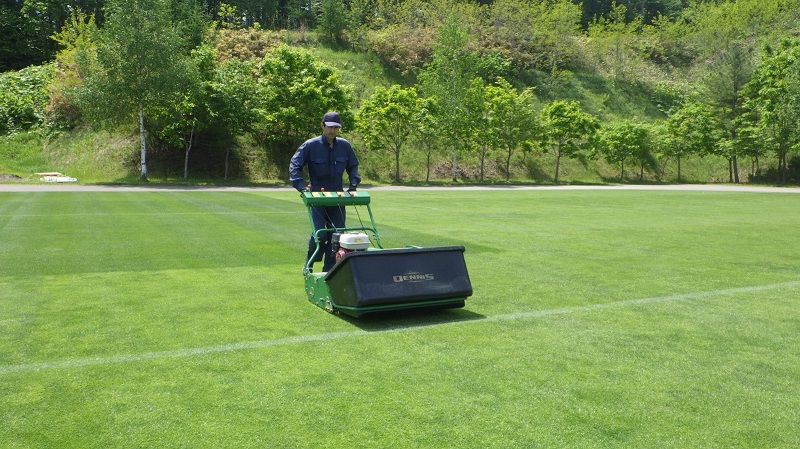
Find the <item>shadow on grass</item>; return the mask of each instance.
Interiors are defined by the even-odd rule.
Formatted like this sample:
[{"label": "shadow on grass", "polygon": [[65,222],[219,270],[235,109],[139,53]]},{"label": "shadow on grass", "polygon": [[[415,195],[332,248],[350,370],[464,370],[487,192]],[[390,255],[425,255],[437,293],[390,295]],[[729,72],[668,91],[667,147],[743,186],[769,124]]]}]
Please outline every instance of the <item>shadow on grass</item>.
[{"label": "shadow on grass", "polygon": [[372,332],[378,332],[430,327],[461,322],[483,320],[486,316],[463,309],[441,309],[437,310],[425,309],[411,309],[409,310],[396,310],[367,315],[360,318],[355,318],[347,315],[339,314],[341,319],[365,331]]}]

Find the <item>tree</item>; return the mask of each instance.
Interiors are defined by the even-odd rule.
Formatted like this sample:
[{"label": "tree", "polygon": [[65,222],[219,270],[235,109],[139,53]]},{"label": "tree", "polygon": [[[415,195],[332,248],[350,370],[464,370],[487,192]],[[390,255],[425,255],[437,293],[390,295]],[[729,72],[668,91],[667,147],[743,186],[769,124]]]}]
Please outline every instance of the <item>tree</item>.
[{"label": "tree", "polygon": [[317,26],[322,35],[330,42],[334,44],[341,45],[344,41],[344,34],[349,20],[347,8],[342,0],[321,0],[320,4],[320,8]]},{"label": "tree", "polygon": [[176,147],[182,148],[184,152],[184,179],[188,179],[189,165],[189,159],[197,134],[208,127],[214,112],[209,101],[209,84],[213,75],[214,65],[214,54],[210,47],[203,46],[192,51],[192,57],[185,66],[186,72],[184,76],[185,83],[184,89],[179,95],[177,101],[168,108],[157,111],[154,122],[162,121],[157,131],[160,138]]},{"label": "tree", "polygon": [[95,16],[99,19],[102,17],[101,11],[104,0],[5,0],[0,3],[0,71],[23,68],[32,65],[38,65],[52,60],[58,48],[56,42],[50,37],[59,31],[72,14],[79,12]]},{"label": "tree", "polygon": [[146,140],[149,118],[153,111],[172,108],[179,103],[186,84],[187,64],[189,50],[185,36],[181,35],[172,20],[170,1],[165,0],[110,0],[106,8],[107,19],[104,27],[98,33],[96,66],[85,65],[89,74],[81,90],[80,103],[87,116],[95,121],[117,124],[138,119],[141,153],[141,179],[147,180],[147,147]]},{"label": "tree", "polygon": [[733,42],[729,46],[722,48],[710,66],[710,70],[704,81],[704,92],[708,100],[718,116],[721,124],[727,132],[726,143],[720,147],[720,154],[729,161],[729,182],[740,182],[737,159],[741,148],[739,136],[739,125],[743,116],[746,112],[744,108],[744,90],[746,85],[752,77],[753,66],[749,49],[739,42]]},{"label": "tree", "polygon": [[425,95],[435,97],[438,104],[438,120],[443,136],[449,144],[452,152],[452,180],[457,181],[457,157],[465,142],[464,136],[468,135],[470,123],[463,118],[469,113],[466,102],[467,92],[475,75],[476,55],[467,48],[468,38],[467,30],[455,14],[451,14],[439,29],[439,35],[433,53],[432,60],[419,75],[422,90]]},{"label": "tree", "polygon": [[484,132],[493,146],[503,150],[505,154],[505,178],[507,182],[510,177],[510,165],[512,157],[515,151],[523,146],[524,142],[534,138],[538,130],[538,121],[533,107],[534,95],[534,88],[526,88],[520,93],[504,79],[500,79],[494,84],[486,87],[485,97],[488,120]]},{"label": "tree", "polygon": [[435,97],[430,97],[426,98],[420,98],[419,104],[413,120],[416,125],[412,132],[412,136],[418,147],[422,149],[426,157],[426,182],[430,182],[431,160],[433,155],[439,147],[439,142],[441,134],[437,119],[439,115],[436,111],[438,107]]},{"label": "tree", "polygon": [[467,129],[471,132],[465,135],[465,139],[472,143],[471,147],[476,149],[479,157],[480,164],[479,181],[485,180],[485,161],[488,154],[494,147],[494,143],[491,135],[488,131],[490,119],[487,98],[486,84],[481,77],[474,77],[466,93],[465,102],[467,114],[464,118],[470,125]]},{"label": "tree", "polygon": [[259,77],[257,85],[258,90],[256,106],[262,115],[257,126],[257,133],[266,144],[273,162],[279,168],[281,176],[288,175],[288,166],[290,158],[300,143],[311,136],[319,133],[321,119],[325,112],[333,110],[338,111],[342,117],[345,129],[353,123],[350,107],[351,98],[347,88],[341,85],[334,69],[315,60],[308,51],[282,46],[275,49],[262,60],[258,68]]},{"label": "tree", "polygon": [[782,41],[777,48],[766,47],[762,61],[756,70],[752,84],[749,88],[752,93],[750,100],[751,105],[760,115],[760,128],[774,148],[778,158],[778,181],[782,183],[787,182],[788,167],[787,162],[787,155],[790,149],[800,146],[800,88],[800,44],[795,41]]},{"label": "tree", "polygon": [[563,155],[572,158],[578,157],[586,142],[599,128],[596,118],[581,111],[577,102],[572,101],[556,100],[545,106],[540,114],[540,120],[542,131],[540,139],[544,147],[551,150],[556,159],[554,181],[557,185],[559,181],[560,162]]},{"label": "tree", "polygon": [[677,159],[678,171],[678,182],[681,180],[681,161],[692,154],[704,156],[713,153],[721,137],[721,128],[715,116],[708,106],[695,101],[689,101],[671,113],[667,119],[666,128],[668,139],[666,154]]},{"label": "tree", "polygon": [[395,163],[394,182],[400,182],[400,158],[401,152],[416,126],[415,120],[420,101],[416,91],[413,87],[403,88],[397,84],[387,88],[377,88],[373,95],[363,103],[356,119],[357,126],[361,131],[367,147],[371,149],[387,149],[394,155]]},{"label": "tree", "polygon": [[627,121],[614,124],[601,130],[598,140],[599,144],[598,149],[608,163],[620,165],[620,180],[624,182],[625,176],[625,161],[633,159],[642,163],[642,170],[640,177],[642,176],[645,157],[649,152],[648,146],[648,131],[643,125]]},{"label": "tree", "polygon": [[[230,59],[216,66],[211,80],[209,84],[209,96],[210,108],[213,113],[212,121],[209,127],[231,138],[245,132],[250,132],[261,117],[257,105],[258,91],[255,77],[253,76],[255,63]],[[228,179],[230,152],[230,145],[226,149],[224,179]]]}]

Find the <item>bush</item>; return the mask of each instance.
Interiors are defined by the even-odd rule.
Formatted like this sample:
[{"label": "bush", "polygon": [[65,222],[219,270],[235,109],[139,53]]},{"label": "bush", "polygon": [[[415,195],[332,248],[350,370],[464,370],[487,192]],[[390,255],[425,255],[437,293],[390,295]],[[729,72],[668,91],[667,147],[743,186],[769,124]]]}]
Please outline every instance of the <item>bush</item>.
[{"label": "bush", "polygon": [[17,71],[0,74],[0,135],[5,135],[18,131],[25,131],[43,125],[45,121],[45,110],[48,100],[48,94],[47,87],[53,77],[55,67],[51,64],[41,66],[33,66]]}]

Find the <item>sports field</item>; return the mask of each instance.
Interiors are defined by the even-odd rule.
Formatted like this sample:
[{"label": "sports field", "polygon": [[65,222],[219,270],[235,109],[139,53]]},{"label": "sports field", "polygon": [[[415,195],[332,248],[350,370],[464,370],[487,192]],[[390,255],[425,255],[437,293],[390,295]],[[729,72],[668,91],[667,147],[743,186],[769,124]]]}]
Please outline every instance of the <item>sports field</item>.
[{"label": "sports field", "polygon": [[800,448],[800,194],[714,191],[582,190],[371,190],[373,212],[385,247],[463,245],[474,293],[464,309],[362,320],[332,316],[306,301],[301,273],[309,227],[307,212],[295,191],[263,189],[232,191],[120,191],[0,192],[0,448]]}]

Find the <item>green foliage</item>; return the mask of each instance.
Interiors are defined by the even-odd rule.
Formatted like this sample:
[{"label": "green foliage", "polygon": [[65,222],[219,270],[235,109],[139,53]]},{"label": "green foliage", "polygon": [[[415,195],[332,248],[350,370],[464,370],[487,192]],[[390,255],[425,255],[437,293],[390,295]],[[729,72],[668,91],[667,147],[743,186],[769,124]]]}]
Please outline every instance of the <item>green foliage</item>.
[{"label": "green foliage", "polygon": [[11,2],[0,3],[0,72],[21,69],[33,63],[37,63],[41,60],[41,56],[32,54],[31,49],[27,44],[32,38],[31,33],[26,26],[25,20],[19,8]]},{"label": "green foliage", "polygon": [[638,75],[636,64],[640,59],[638,55],[640,49],[636,47],[640,44],[641,17],[629,22],[625,20],[626,6],[614,2],[607,16],[599,16],[589,25],[587,33],[591,43],[590,50],[596,59],[596,63],[602,72],[607,73],[614,82],[631,80]]},{"label": "green foliage", "polygon": [[0,135],[29,130],[40,127],[46,124],[46,116],[45,111],[48,100],[48,86],[54,77],[55,69],[53,63],[41,66],[33,66],[14,72],[8,72],[0,74]]},{"label": "green foliage", "polygon": [[505,180],[510,181],[511,159],[515,152],[526,147],[526,143],[534,139],[540,131],[536,115],[534,103],[535,99],[533,88],[526,88],[520,93],[504,79],[500,79],[494,84],[486,86],[485,91],[486,126],[479,132],[489,145],[505,152]]},{"label": "green foliage", "polygon": [[339,45],[344,44],[344,34],[349,22],[348,12],[345,3],[341,0],[320,0],[320,11],[317,23],[317,28],[327,41],[334,44]]},{"label": "green foliage", "polygon": [[220,62],[229,60],[248,61],[252,59],[262,60],[272,49],[285,43],[287,33],[283,32],[255,29],[250,28],[241,30],[221,29],[215,30],[213,36],[214,50],[217,58]]},{"label": "green foliage", "polygon": [[681,181],[681,159],[694,155],[705,156],[713,153],[719,141],[722,137],[722,131],[717,118],[706,104],[690,101],[671,113],[666,123],[666,127],[668,143],[665,154],[676,159],[678,164],[678,180]]},{"label": "green foliage", "polygon": [[[144,144],[153,145],[157,158],[175,163],[179,151],[186,152],[191,141],[209,150],[198,157],[223,153],[236,159],[235,141],[249,142],[240,154],[262,172],[273,173],[299,141],[315,132],[318,110],[305,131],[285,126],[287,114],[278,122],[264,104],[274,90],[259,73],[248,73],[245,66],[221,66],[229,61],[261,60],[282,42],[307,47],[314,61],[330,67],[351,98],[345,114],[355,114],[376,89],[394,84],[417,89],[430,106],[427,117],[439,130],[425,139],[413,134],[403,146],[403,167],[411,180],[426,165],[425,179],[446,177],[445,147],[452,156],[451,179],[480,179],[517,174],[523,178],[544,179],[542,165],[551,163],[549,155],[518,153],[529,146],[523,139],[510,157],[501,158],[500,139],[489,131],[486,83],[498,83],[502,77],[519,90],[534,85],[540,101],[575,100],[582,110],[607,125],[620,121],[663,122],[667,112],[686,102],[706,103],[726,137],[704,152],[729,165],[729,179],[738,181],[739,159],[750,158],[752,167],[777,161],[782,172],[796,145],[776,131],[765,104],[758,104],[759,83],[752,83],[746,108],[742,86],[758,59],[770,59],[754,52],[763,42],[772,45],[798,28],[797,0],[689,2],[650,0],[589,1],[579,5],[569,0],[426,1],[332,0],[282,5],[273,0],[233,0],[226,2],[164,0],[55,2],[48,0],[26,0],[0,6],[0,29],[16,31],[0,37],[0,52],[7,64],[17,64],[15,57],[29,50],[42,56],[54,43],[63,47],[58,54],[54,81],[47,87],[49,101],[43,113],[37,112],[34,120],[45,120],[50,130],[70,130],[85,123],[134,126],[141,104]],[[121,71],[133,73],[135,55],[120,51],[124,42],[142,43],[138,55],[155,54],[137,84],[120,76]],[[566,176],[607,176],[604,161],[592,161],[598,168],[571,166]],[[191,52],[205,44],[213,46],[215,55],[204,68],[196,67]],[[671,138],[659,143],[657,154],[664,158],[680,153],[679,141]],[[209,20],[200,10],[213,14],[217,27],[208,33]],[[364,137],[358,131],[348,136],[358,147]],[[8,110],[18,96],[3,92]],[[53,41],[45,46],[35,41],[49,33]],[[376,161],[375,173],[390,171]],[[699,179],[723,179],[714,172]],[[141,86],[148,86],[147,101],[139,102],[144,95]],[[132,30],[145,32],[143,39],[135,38]],[[20,49],[17,55],[7,49],[14,44]],[[126,20],[127,35],[118,24]],[[338,45],[317,46],[325,41]]]},{"label": "green foliage", "polygon": [[146,130],[158,134],[165,125],[158,126],[160,117],[168,116],[182,108],[192,108],[184,93],[196,90],[197,76],[189,56],[192,46],[192,26],[176,26],[176,22],[191,25],[182,14],[198,11],[189,9],[181,9],[179,19],[175,18],[169,0],[144,0],[126,1],[118,0],[109,3],[106,22],[98,37],[96,51],[96,64],[84,64],[88,75],[79,92],[78,102],[82,110],[90,121],[114,127],[125,122],[132,125],[138,121],[141,144],[141,178],[147,178],[146,150]]},{"label": "green foliage", "polygon": [[255,77],[252,75],[257,63],[249,61],[244,62],[233,59],[224,62],[214,67],[212,78],[207,86],[213,119],[213,124],[228,132],[232,136],[251,131],[259,118],[257,106],[257,90]]},{"label": "green foliage", "polygon": [[463,136],[468,134],[470,123],[464,118],[469,116],[468,91],[475,76],[477,55],[468,48],[469,35],[458,16],[452,12],[440,28],[432,59],[420,75],[420,89],[425,95],[436,99],[438,120],[444,139],[449,142],[453,156],[452,173],[452,180],[457,181],[457,153],[471,143],[464,141]]},{"label": "green foliage", "polygon": [[489,49],[498,49],[509,56],[516,66],[523,69],[537,68],[555,74],[566,66],[575,52],[575,39],[580,19],[580,6],[568,0],[549,1],[545,0],[524,1],[520,0],[501,0],[490,3],[484,24],[485,31],[482,46]]},{"label": "green foliage", "polygon": [[258,89],[256,106],[262,115],[258,125],[258,133],[269,148],[272,160],[282,173],[287,170],[290,156],[301,142],[320,131],[321,117],[328,111],[338,111],[342,117],[344,130],[353,126],[353,115],[350,109],[351,98],[346,88],[340,84],[337,72],[330,67],[316,61],[308,51],[283,46],[276,49],[262,60],[258,68]]},{"label": "green foliage", "polygon": [[571,102],[556,100],[546,105],[542,110],[539,117],[542,129],[540,139],[544,148],[551,150],[556,159],[554,182],[558,184],[561,158],[565,156],[572,158],[580,157],[587,146],[587,142],[599,128],[596,118],[582,111],[577,102]]},{"label": "green foliage", "polygon": [[409,88],[403,88],[398,85],[393,85],[386,89],[382,88],[377,89],[373,95],[363,103],[356,119],[357,126],[363,136],[365,143],[370,150],[388,150],[395,158],[395,182],[401,182],[400,169],[400,155],[409,137],[413,133],[417,126],[415,122],[420,104],[416,91],[413,87]]},{"label": "green foliage", "polygon": [[778,182],[787,182],[787,155],[790,150],[800,148],[800,93],[800,44],[796,41],[782,41],[778,47],[774,49],[768,47],[765,51],[761,62],[754,75],[753,84],[750,88],[755,94],[751,100],[751,106],[759,112],[761,117],[760,124],[763,131],[778,156]]},{"label": "green foliage", "polygon": [[82,87],[86,76],[99,69],[96,64],[97,58],[95,40],[98,35],[98,29],[95,23],[95,17],[79,12],[74,12],[61,30],[51,37],[63,48],[56,54],[56,75],[50,87],[50,98],[48,106],[48,113],[56,128],[67,130],[79,125],[81,118],[81,112],[76,94]]},{"label": "green foliage", "polygon": [[380,29],[372,31],[365,36],[366,45],[370,51],[378,55],[387,66],[397,71],[403,76],[416,75],[431,58],[432,50],[436,37],[436,29],[429,27],[417,27],[406,24],[393,24]]},{"label": "green foliage", "polygon": [[642,166],[652,159],[650,155],[650,137],[647,128],[641,124],[635,123],[628,121],[620,123],[601,129],[598,140],[598,149],[608,163],[619,164],[621,181],[625,179],[625,161],[639,162]]}]

